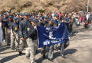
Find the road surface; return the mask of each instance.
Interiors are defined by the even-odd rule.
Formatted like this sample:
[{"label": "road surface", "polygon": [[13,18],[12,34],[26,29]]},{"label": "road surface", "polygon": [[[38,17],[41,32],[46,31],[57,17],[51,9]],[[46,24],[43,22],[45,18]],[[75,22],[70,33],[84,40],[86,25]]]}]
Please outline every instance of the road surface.
[{"label": "road surface", "polygon": [[[39,63],[92,63],[92,30],[88,30],[90,31],[82,31],[77,34],[77,35],[72,37],[70,41],[70,45],[65,51],[66,58],[62,58],[58,52],[55,52],[54,56],[53,61],[49,61],[48,59],[44,59],[42,58],[40,53],[36,55],[36,62]],[[29,59],[26,59],[25,55],[19,56],[18,57],[18,53],[14,51],[13,51],[9,48],[6,46],[2,47],[0,47],[0,63],[29,63]]]}]

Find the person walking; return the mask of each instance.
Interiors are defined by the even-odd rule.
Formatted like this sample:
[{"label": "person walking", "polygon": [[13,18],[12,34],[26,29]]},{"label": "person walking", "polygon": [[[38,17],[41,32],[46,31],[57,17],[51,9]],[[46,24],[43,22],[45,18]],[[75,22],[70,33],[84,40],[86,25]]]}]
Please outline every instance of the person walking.
[{"label": "person walking", "polygon": [[0,18],[0,45],[2,44],[3,36],[2,27],[1,16]]}]

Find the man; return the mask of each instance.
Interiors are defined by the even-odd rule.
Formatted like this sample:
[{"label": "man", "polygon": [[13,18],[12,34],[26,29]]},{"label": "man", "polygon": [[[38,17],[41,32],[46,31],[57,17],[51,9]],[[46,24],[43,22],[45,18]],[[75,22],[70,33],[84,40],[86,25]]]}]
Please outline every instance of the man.
[{"label": "man", "polygon": [[86,20],[88,21],[90,16],[90,12],[89,11],[86,15]]},{"label": "man", "polygon": [[11,20],[11,46],[10,44],[11,48],[11,49],[15,50],[15,48],[18,52],[19,42],[19,34],[18,36],[19,32],[19,24],[16,18],[15,20],[14,18],[13,23]]},{"label": "man", "polygon": [[0,45],[2,45],[3,36],[2,27],[2,15],[0,15]]},{"label": "man", "polygon": [[5,14],[4,13],[2,23],[3,35],[4,43],[5,41],[7,45],[9,45],[8,36],[8,16],[9,15]]},{"label": "man", "polygon": [[34,27],[34,22],[30,21],[29,20],[29,15],[25,15],[27,16],[24,16],[24,18],[20,23],[20,36],[21,36],[20,40],[23,44],[23,40],[26,40],[27,44],[28,48],[27,46],[26,53],[26,57],[30,57],[30,62],[33,63],[35,62],[35,44],[34,39],[35,41],[37,37],[37,33]]}]

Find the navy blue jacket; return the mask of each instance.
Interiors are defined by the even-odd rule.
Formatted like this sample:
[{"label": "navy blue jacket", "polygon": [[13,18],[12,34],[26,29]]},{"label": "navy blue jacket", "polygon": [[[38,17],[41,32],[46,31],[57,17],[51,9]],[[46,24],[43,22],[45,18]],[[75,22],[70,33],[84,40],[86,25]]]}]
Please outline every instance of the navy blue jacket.
[{"label": "navy blue jacket", "polygon": [[24,19],[24,20],[19,23],[20,35],[22,38],[32,38],[34,41],[36,39],[37,33],[33,26],[32,25],[30,21]]}]

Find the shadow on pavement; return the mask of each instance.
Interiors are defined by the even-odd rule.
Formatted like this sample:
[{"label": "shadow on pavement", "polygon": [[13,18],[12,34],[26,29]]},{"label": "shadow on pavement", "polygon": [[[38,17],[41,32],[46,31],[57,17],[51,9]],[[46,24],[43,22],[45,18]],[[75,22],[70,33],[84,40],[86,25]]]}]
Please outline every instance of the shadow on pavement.
[{"label": "shadow on pavement", "polygon": [[72,54],[78,51],[76,50],[78,49],[67,49],[66,51],[65,49],[64,55]]},{"label": "shadow on pavement", "polygon": [[37,59],[36,62],[38,63],[42,63],[45,59],[41,57],[42,58]]},{"label": "shadow on pavement", "polygon": [[[66,59],[66,55],[75,53],[76,52],[78,51],[75,49],[68,49],[66,50],[65,50],[64,54]],[[60,52],[58,52],[54,53],[54,55],[53,60],[58,57],[60,57]]]},{"label": "shadow on pavement", "polygon": [[[72,54],[78,51],[75,49],[68,49],[66,50],[65,50],[64,54],[65,56],[69,54]],[[52,60],[52,61],[58,57],[60,57],[60,52],[56,52],[55,54],[54,52],[54,56]],[[42,63],[45,59],[41,57],[42,58],[37,59],[36,62],[38,63]],[[46,59],[47,59],[47,58],[46,57]]]},{"label": "shadow on pavement", "polygon": [[9,46],[0,46],[0,52],[2,52],[10,48]]},{"label": "shadow on pavement", "polygon": [[20,56],[17,54],[15,55],[9,56],[4,58],[0,60],[0,63],[4,63],[13,59],[14,58]]}]

